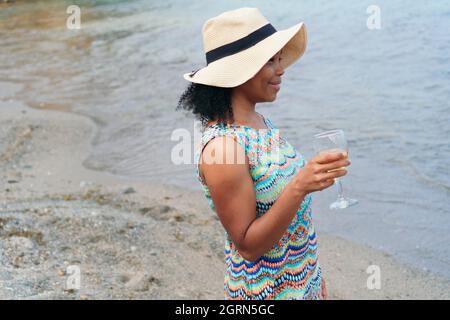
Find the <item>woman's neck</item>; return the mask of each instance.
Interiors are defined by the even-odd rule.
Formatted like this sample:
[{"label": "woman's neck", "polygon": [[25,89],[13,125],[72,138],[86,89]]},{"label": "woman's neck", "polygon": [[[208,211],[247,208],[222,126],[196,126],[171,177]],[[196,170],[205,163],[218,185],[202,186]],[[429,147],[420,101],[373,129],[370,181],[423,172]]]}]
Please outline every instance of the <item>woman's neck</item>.
[{"label": "woman's neck", "polygon": [[261,123],[261,118],[255,109],[256,104],[250,101],[245,97],[241,95],[236,95],[232,95],[231,101],[234,121],[234,124],[241,125],[246,125],[250,126],[254,125],[259,126]]}]

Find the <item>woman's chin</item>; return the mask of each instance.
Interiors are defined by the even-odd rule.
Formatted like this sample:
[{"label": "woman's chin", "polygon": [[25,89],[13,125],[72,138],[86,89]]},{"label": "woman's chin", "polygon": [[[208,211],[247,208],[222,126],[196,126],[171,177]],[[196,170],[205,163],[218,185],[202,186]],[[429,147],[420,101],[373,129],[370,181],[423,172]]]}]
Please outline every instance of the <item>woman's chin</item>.
[{"label": "woman's chin", "polygon": [[271,94],[267,94],[264,98],[262,98],[257,102],[272,102],[276,100],[277,98],[277,94],[275,93],[269,93]]}]

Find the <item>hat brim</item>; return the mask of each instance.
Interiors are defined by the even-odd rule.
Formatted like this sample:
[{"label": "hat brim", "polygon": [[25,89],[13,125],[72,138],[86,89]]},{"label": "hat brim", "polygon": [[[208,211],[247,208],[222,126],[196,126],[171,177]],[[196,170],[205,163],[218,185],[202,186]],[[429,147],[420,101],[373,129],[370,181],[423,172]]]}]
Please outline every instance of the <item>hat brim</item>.
[{"label": "hat brim", "polygon": [[191,77],[192,73],[184,73],[183,78],[191,82],[220,87],[235,87],[244,83],[250,79],[263,67],[265,63],[279,51],[283,48],[281,64],[285,69],[291,65],[303,55],[305,51],[307,43],[307,33],[305,24],[302,22],[284,30],[278,31],[251,47],[238,53],[219,59],[200,69]]}]

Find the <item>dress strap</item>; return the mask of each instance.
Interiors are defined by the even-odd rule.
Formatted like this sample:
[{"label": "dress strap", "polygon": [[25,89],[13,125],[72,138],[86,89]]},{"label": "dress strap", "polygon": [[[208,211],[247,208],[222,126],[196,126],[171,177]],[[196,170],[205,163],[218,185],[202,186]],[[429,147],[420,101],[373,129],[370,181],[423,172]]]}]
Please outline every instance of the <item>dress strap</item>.
[{"label": "dress strap", "polygon": [[275,129],[274,125],[273,124],[269,118],[265,117],[261,114],[258,111],[258,113],[262,118],[269,130],[274,129]]}]

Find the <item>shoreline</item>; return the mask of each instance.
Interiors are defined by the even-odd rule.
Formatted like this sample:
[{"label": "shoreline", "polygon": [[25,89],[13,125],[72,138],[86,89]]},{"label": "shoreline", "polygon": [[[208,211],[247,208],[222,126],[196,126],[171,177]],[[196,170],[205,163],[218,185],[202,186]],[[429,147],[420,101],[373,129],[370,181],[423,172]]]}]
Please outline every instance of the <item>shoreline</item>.
[{"label": "shoreline", "polygon": [[[0,102],[2,117],[0,135],[5,144],[0,160],[1,169],[0,230],[1,247],[0,299],[223,299],[223,276],[225,265],[223,258],[224,231],[220,223],[208,206],[201,191],[186,190],[178,186],[152,184],[123,178],[85,168],[82,164],[89,153],[96,128],[92,120],[84,116],[57,110],[34,109],[15,102]],[[450,281],[440,276],[404,265],[388,254],[317,230],[319,246],[319,261],[322,266],[330,299],[450,299]],[[381,273],[381,289],[368,290],[366,268],[372,264],[379,265]],[[69,266],[79,267],[81,277],[80,290],[68,290]]]}]

